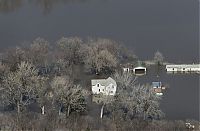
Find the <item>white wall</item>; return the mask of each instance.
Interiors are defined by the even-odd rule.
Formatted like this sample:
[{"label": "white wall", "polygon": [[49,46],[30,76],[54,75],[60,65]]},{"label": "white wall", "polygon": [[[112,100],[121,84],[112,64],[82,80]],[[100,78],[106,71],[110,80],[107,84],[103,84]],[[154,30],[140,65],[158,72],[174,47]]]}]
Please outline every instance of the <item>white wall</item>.
[{"label": "white wall", "polygon": [[97,84],[93,86],[92,85],[92,90],[93,94],[98,94],[103,93],[105,95],[115,95],[116,91],[116,86],[115,86],[112,84],[110,84],[106,87],[99,84],[99,88],[97,85]]},{"label": "white wall", "polygon": [[106,87],[105,94],[108,95],[115,95],[116,91],[116,86],[112,85],[114,84],[110,84]]},{"label": "white wall", "polygon": [[105,89],[105,86],[103,86],[99,84],[99,88],[97,83],[96,85],[92,86],[92,90],[93,94],[97,94],[104,93]]},{"label": "white wall", "polygon": [[128,68],[123,68],[124,73],[125,72],[129,72],[131,70]]},{"label": "white wall", "polygon": [[[180,68],[166,68],[166,71],[172,72],[183,71],[181,72],[185,71],[188,72],[192,71],[196,72],[194,71],[200,71],[200,68],[184,68],[186,69]],[[174,69],[174,70],[173,71],[173,69]]]}]

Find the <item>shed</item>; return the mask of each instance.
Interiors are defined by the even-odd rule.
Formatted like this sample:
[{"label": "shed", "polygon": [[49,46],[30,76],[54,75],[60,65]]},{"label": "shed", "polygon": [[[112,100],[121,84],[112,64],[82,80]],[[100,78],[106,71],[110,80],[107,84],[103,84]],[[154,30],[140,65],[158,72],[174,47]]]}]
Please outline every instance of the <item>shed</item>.
[{"label": "shed", "polygon": [[138,75],[142,74],[146,74],[147,69],[146,68],[143,63],[142,65],[142,63],[143,62],[138,61],[138,63],[133,69],[134,74]]}]

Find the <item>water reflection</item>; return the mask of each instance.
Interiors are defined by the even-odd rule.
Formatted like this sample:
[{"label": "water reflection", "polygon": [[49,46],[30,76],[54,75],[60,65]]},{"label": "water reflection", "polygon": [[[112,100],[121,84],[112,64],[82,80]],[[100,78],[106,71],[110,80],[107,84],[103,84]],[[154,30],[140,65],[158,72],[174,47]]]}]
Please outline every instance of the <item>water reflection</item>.
[{"label": "water reflection", "polygon": [[[42,7],[43,12],[46,14],[51,12],[51,11],[55,6],[56,5],[60,3],[62,4],[77,3],[83,3],[91,0],[36,0],[32,1],[34,0],[29,0],[28,3],[30,3],[40,7],[41,9]],[[12,12],[21,7],[22,7],[22,5],[27,1],[23,0],[0,0],[0,13],[3,12],[3,13]]]},{"label": "water reflection", "polygon": [[78,3],[84,3],[89,1],[91,0],[40,0],[32,1],[30,0],[30,2],[34,2],[35,4],[41,8],[42,8],[43,12],[46,14],[50,13],[51,11],[56,5],[61,3],[62,4]]},{"label": "water reflection", "polygon": [[160,66],[159,68],[156,66],[150,66],[152,67],[148,67],[148,71],[146,75],[139,77],[138,78],[138,82],[142,84],[142,83],[161,82],[162,82],[164,86],[166,89],[163,93],[162,99],[160,103],[162,111],[166,114],[165,118],[170,119],[194,119],[198,120],[199,118],[199,79],[199,75],[195,74],[186,74],[181,73],[175,74],[168,74],[165,69],[165,66]]},{"label": "water reflection", "polygon": [[5,12],[3,13],[15,11],[17,9],[21,7],[23,2],[21,1],[23,0],[0,0],[0,12]]}]

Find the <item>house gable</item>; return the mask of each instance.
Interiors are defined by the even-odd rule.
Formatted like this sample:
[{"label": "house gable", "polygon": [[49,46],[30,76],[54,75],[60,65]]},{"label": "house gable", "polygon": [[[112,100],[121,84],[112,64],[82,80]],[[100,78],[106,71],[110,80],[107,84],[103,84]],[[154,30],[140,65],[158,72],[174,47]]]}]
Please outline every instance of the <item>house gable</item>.
[{"label": "house gable", "polygon": [[117,84],[116,84],[115,80],[114,80],[110,77],[106,79],[97,79],[91,80],[92,88],[92,89],[93,94],[99,94],[101,93],[105,95],[115,95],[116,91]]}]

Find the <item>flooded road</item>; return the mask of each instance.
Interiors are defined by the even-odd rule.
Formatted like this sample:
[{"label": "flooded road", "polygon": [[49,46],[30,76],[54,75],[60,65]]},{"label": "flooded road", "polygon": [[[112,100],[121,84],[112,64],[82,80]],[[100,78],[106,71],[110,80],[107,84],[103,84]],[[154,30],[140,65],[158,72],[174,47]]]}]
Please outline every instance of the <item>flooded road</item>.
[{"label": "flooded road", "polygon": [[[198,8],[199,2],[198,0],[119,0],[33,0],[0,0],[0,50],[10,47],[18,45],[26,41],[31,41],[38,37],[42,37],[48,40],[52,43],[64,36],[79,36],[84,38],[91,37],[101,37],[110,38],[120,42],[133,50],[139,58],[143,60],[152,59],[155,52],[158,50],[163,53],[167,61],[174,63],[188,63],[199,62],[199,35],[198,31],[199,27],[199,12]],[[167,74],[163,71],[158,78],[153,68],[146,76],[141,77],[141,81],[150,83],[157,80],[169,84],[169,88],[163,98],[162,107],[168,119],[179,119],[192,118],[197,119],[199,115],[199,75],[188,74],[179,75]]]}]

